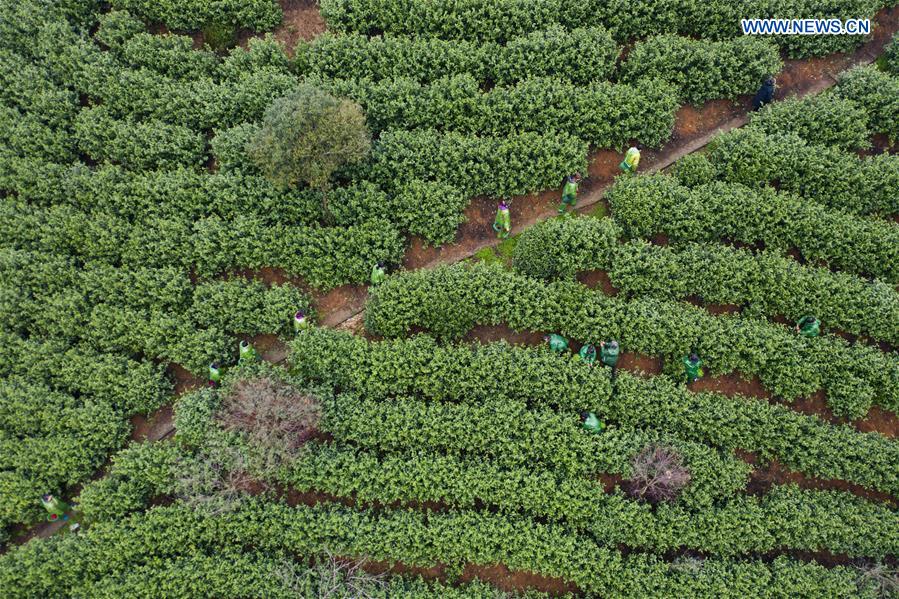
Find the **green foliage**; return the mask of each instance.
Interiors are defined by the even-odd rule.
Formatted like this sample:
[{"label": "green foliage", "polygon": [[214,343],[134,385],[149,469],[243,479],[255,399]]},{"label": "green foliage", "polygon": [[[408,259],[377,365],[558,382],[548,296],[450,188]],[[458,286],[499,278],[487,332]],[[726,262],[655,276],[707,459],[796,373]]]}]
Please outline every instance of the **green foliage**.
[{"label": "green foliage", "polygon": [[147,21],[164,23],[169,29],[188,30],[197,30],[211,23],[262,31],[271,30],[281,22],[282,14],[280,7],[274,0],[213,0],[209,1],[197,0],[114,0],[110,3],[116,9],[129,11]]},{"label": "green foliage", "polygon": [[528,409],[524,401],[488,400],[483,403],[456,403],[454,397],[435,397],[435,401],[426,401],[404,396],[379,402],[344,394],[327,403],[322,428],[339,441],[383,452],[427,451],[488,459],[498,466],[514,468],[524,466],[545,468],[569,478],[587,478],[600,472],[631,476],[631,459],[648,443],[661,440],[676,447],[685,456],[692,475],[691,483],[677,500],[684,505],[695,507],[711,505],[716,500],[730,496],[745,487],[750,467],[744,462],[700,443],[689,442],[649,429],[626,429],[610,426],[600,435],[587,434],[580,429],[577,415],[572,412],[558,412],[544,408]]},{"label": "green foliage", "polygon": [[869,113],[869,126],[874,132],[885,134],[894,142],[899,138],[899,76],[882,72],[873,66],[863,66],[852,69],[841,76],[838,84],[835,89],[835,94],[840,97],[854,101],[863,107]]},{"label": "green foliage", "polygon": [[36,520],[41,511],[39,498],[42,493],[60,494],[64,487],[76,484],[90,476],[104,461],[107,454],[121,446],[127,435],[127,424],[111,405],[89,399],[84,401],[16,377],[9,377],[0,382],[0,473],[0,528],[13,523],[29,523]]},{"label": "green foliage", "polygon": [[[331,175],[341,166],[356,164],[366,157],[370,148],[370,135],[365,126],[365,118],[359,106],[348,100],[336,98],[313,86],[304,85],[297,88],[289,95],[274,102],[266,111],[263,123],[246,147],[247,153],[268,179],[283,187],[293,186],[302,182],[326,192],[330,184]],[[329,213],[326,199],[322,204],[325,215]]]},{"label": "green foliage", "polygon": [[513,264],[515,269],[530,276],[548,279],[573,279],[576,274],[585,270],[598,269],[606,270],[610,268],[621,231],[612,219],[576,218],[567,217],[551,219],[528,229],[523,233],[513,255]]},{"label": "green foliage", "polygon": [[854,276],[799,264],[774,252],[764,252],[757,254],[720,244],[689,244],[676,248],[658,246],[643,242],[635,242],[623,246],[615,253],[609,275],[614,287],[633,295],[680,299],[695,296],[708,303],[745,306],[752,313],[770,316],[781,315],[794,322],[808,314],[814,314],[824,322],[826,327],[899,345],[899,332],[893,324],[899,320],[899,296],[891,285],[867,281]]},{"label": "green foliage", "polygon": [[638,81],[633,86],[598,82],[582,86],[543,77],[524,80],[510,87],[495,87],[483,93],[472,76],[465,74],[437,80],[424,86],[409,78],[385,79],[374,83],[362,80],[327,80],[321,84],[336,94],[350,97],[363,105],[370,126],[376,133],[388,129],[435,129],[501,137],[528,131],[546,135],[555,132],[582,139],[593,146],[619,148],[636,139],[649,146],[658,146],[671,135],[678,106],[674,90],[669,86],[651,81]]},{"label": "green foliage", "polygon": [[[304,381],[313,381],[372,400],[419,395],[426,401],[452,401],[479,406],[491,401],[527,403],[531,408],[557,407],[572,413],[587,409],[626,428],[655,429],[680,438],[727,448],[759,452],[763,459],[775,457],[791,467],[820,478],[852,480],[860,484],[894,492],[899,483],[893,464],[899,448],[895,442],[876,433],[862,433],[848,426],[836,426],[766,401],[708,393],[693,394],[664,375],[645,379],[619,371],[614,395],[610,393],[607,369],[591,369],[579,361],[561,359],[542,349],[513,348],[504,343],[466,346],[441,346],[424,336],[371,343],[348,334],[322,330],[306,331],[292,342],[292,371]],[[440,288],[428,305],[432,314],[446,318],[450,306],[442,303],[446,290]],[[438,421],[433,422],[440,432],[428,434],[430,429],[411,430],[400,439],[420,434],[428,438],[445,434]],[[510,455],[529,459],[538,449],[517,450]],[[491,433],[516,427],[519,422],[512,420],[503,427],[482,429]],[[464,451],[468,437],[460,435],[454,443]],[[552,440],[540,438],[548,453],[556,446]],[[554,330],[578,332],[575,323]],[[623,340],[627,350],[646,351]],[[572,451],[561,444],[558,459]],[[367,314],[381,300],[376,296],[367,308]],[[473,437],[471,451],[484,445]],[[603,331],[622,340],[617,330]],[[471,304],[451,307],[460,310],[471,309]],[[415,323],[421,327],[426,321],[420,317]],[[522,433],[530,429],[524,419]],[[375,418],[368,426],[379,423]]]},{"label": "green foliage", "polygon": [[[528,465],[502,468],[480,456],[468,459],[422,451],[384,455],[343,446],[314,444],[279,477],[285,484],[300,491],[318,490],[368,503],[436,502],[456,508],[472,509],[482,502],[509,513],[520,511],[532,516],[590,531],[597,542],[606,546],[623,545],[658,552],[685,547],[713,554],[730,555],[788,547],[803,550],[825,550],[857,556],[885,557],[899,549],[899,542],[889,532],[899,526],[899,517],[886,506],[866,502],[846,492],[801,491],[797,486],[780,487],[760,500],[755,497],[743,497],[705,510],[698,516],[684,508],[662,503],[658,508],[626,498],[622,493],[605,494],[600,481],[566,477]],[[863,526],[844,526],[847,521],[865,522]]]},{"label": "green foliage", "polygon": [[96,161],[108,161],[118,163],[125,168],[138,170],[158,168],[174,168],[178,166],[200,167],[205,158],[205,138],[183,126],[171,125],[156,121],[135,122],[130,120],[120,120],[113,118],[103,107],[81,110],[75,121],[74,136],[79,150]]},{"label": "green foliage", "polygon": [[[899,185],[899,158],[888,155],[862,157],[830,147],[812,145],[793,133],[766,133],[754,125],[722,134],[711,142],[707,155],[720,179],[749,186],[757,186],[777,182],[781,190],[792,192],[827,207],[861,215],[872,214],[890,215],[899,211],[899,203],[895,191]],[[827,120],[817,122],[817,128],[827,128]]]},{"label": "green foliage", "polygon": [[84,341],[101,351],[140,355],[176,362],[197,373],[204,372],[210,361],[227,362],[234,353],[234,342],[228,333],[260,334],[281,332],[289,327],[291,315],[298,309],[309,310],[309,300],[297,288],[285,285],[267,288],[259,282],[240,279],[204,282],[192,287],[188,276],[172,268],[139,268],[119,269],[96,263],[79,268],[68,261],[45,255],[41,261],[27,253],[3,251],[2,288],[22,289],[22,298],[15,308],[0,313],[5,328],[28,334]]},{"label": "green foliage", "polygon": [[606,31],[601,26],[566,30],[556,25],[545,30],[538,30],[510,40],[504,45],[493,43],[477,43],[461,40],[445,41],[439,39],[386,34],[372,37],[351,33],[341,35],[325,34],[312,41],[297,45],[295,61],[300,71],[326,78],[364,79],[407,78],[424,83],[467,73],[479,82],[490,81],[504,86],[533,77],[552,77],[555,82],[562,80],[581,85],[606,79],[612,74],[619,49]]},{"label": "green foliage", "polygon": [[373,163],[366,173],[369,178],[384,186],[398,185],[411,180],[434,180],[459,188],[468,197],[479,195],[506,197],[534,192],[557,186],[566,174],[585,170],[587,165],[587,145],[575,137],[560,135],[542,135],[535,133],[521,133],[499,138],[467,136],[459,133],[439,133],[431,130],[411,131],[392,130],[383,133],[373,149]]},{"label": "green foliage", "polygon": [[[755,189],[741,185],[718,182],[689,189],[678,184],[675,179],[662,175],[653,175],[619,181],[606,195],[611,204],[614,217],[627,236],[648,238],[657,233],[665,233],[673,243],[716,241],[723,238],[749,244],[762,243],[769,249],[782,252],[794,247],[810,262],[820,262],[849,273],[874,276],[887,283],[899,283],[899,228],[893,223],[869,219],[805,202],[790,194],[776,192],[770,188]],[[726,146],[719,144],[712,152],[712,162],[718,164]],[[725,171],[724,178],[737,178]],[[741,168],[739,163],[731,163],[735,170]]]},{"label": "green foliage", "polygon": [[749,126],[771,135],[778,134],[794,133],[809,144],[829,146],[845,150],[865,149],[870,146],[870,132],[868,128],[868,115],[863,106],[853,101],[838,97],[831,93],[823,93],[800,98],[792,97],[783,101],[770,103],[750,116]]},{"label": "green foliage", "polygon": [[506,324],[514,330],[551,331],[582,342],[596,344],[605,339],[616,338],[626,350],[652,356],[662,356],[669,374],[682,375],[680,359],[694,350],[703,357],[711,374],[740,373],[759,376],[763,384],[775,395],[788,399],[808,396],[823,387],[828,390],[828,402],[838,414],[857,418],[865,416],[872,400],[895,412],[898,385],[897,354],[887,354],[863,345],[850,345],[839,337],[802,338],[786,327],[753,318],[734,316],[712,316],[703,309],[673,301],[611,297],[577,284],[562,282],[548,284],[497,268],[476,265],[447,267],[406,273],[392,277],[372,291],[364,319],[369,332],[390,337],[408,333],[413,327],[447,338],[460,338],[476,324]]},{"label": "green foliage", "polygon": [[775,75],[783,66],[776,46],[769,41],[758,37],[743,37],[732,40],[715,42],[668,35],[664,35],[637,42],[631,50],[621,68],[621,77],[623,81],[634,82],[648,77],[672,83],[679,91],[680,98],[691,104],[699,105],[708,100],[723,98],[735,99],[739,95],[753,93],[766,75]]},{"label": "green foliage", "polygon": [[[603,26],[620,42],[664,33],[715,39],[740,37],[740,18],[868,18],[888,2],[873,0],[848,0],[829,4],[814,0],[752,0],[745,2],[698,2],[694,0],[673,0],[666,2],[610,2],[601,0],[401,0],[322,0],[321,9],[330,29],[342,32],[408,34],[455,39],[504,42],[532,31],[560,24],[568,28]],[[792,58],[851,50],[864,40],[864,35],[816,35],[812,36],[774,36],[776,41]]]},{"label": "green foliage", "polygon": [[895,75],[899,75],[899,33],[895,33],[884,51],[884,58],[886,59],[887,69]]},{"label": "green foliage", "polygon": [[157,442],[149,443],[135,443],[114,456],[112,465],[105,476],[85,486],[78,498],[79,508],[88,522],[114,521],[134,511],[146,507],[147,502],[155,496],[172,491],[174,474],[180,455],[179,447],[171,443]]},{"label": "green foliage", "polygon": [[[360,510],[332,504],[291,508],[277,503],[248,502],[233,512],[215,515],[194,511],[182,505],[159,507],[120,523],[95,525],[83,535],[74,535],[47,543],[29,543],[0,557],[0,584],[16,596],[54,596],[62,594],[97,596],[89,591],[95,583],[108,584],[147,564],[168,564],[199,555],[219,554],[227,565],[242,547],[254,546],[268,554],[282,552],[298,555],[319,554],[327,549],[343,556],[368,556],[377,560],[394,560],[416,566],[431,567],[437,562],[459,567],[466,563],[485,565],[502,562],[513,570],[525,570],[574,582],[582,590],[607,597],[641,599],[662,596],[691,596],[762,597],[775,588],[787,597],[808,592],[812,596],[859,596],[854,572],[844,567],[827,568],[782,557],[769,562],[708,557],[690,568],[641,554],[626,556],[564,526],[545,524],[515,515],[454,511],[425,513],[400,509]],[[205,594],[206,568],[202,568],[192,587]],[[244,581],[246,557],[237,561],[234,580]],[[39,574],[49,569],[55,573],[52,577]],[[264,579],[273,584],[277,576]],[[132,578],[137,585],[144,579]]]},{"label": "green foliage", "polygon": [[672,165],[669,171],[670,175],[677,179],[680,184],[689,187],[693,187],[707,184],[712,182],[716,178],[717,172],[715,168],[704,153],[694,152],[679,159]]}]

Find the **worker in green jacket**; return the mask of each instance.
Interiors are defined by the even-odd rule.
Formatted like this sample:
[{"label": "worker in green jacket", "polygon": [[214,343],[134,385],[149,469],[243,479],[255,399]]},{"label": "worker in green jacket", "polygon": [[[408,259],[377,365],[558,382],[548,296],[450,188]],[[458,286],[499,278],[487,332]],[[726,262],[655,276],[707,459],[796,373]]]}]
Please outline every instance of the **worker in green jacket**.
[{"label": "worker in green jacket", "polygon": [[558,209],[558,213],[560,214],[564,213],[569,205],[574,208],[576,204],[579,182],[581,181],[581,177],[579,173],[575,173],[568,176],[564,184],[562,194],[562,202]]},{"label": "worker in green jacket", "polygon": [[500,201],[498,207],[497,212],[493,226],[493,230],[497,233],[497,237],[501,239],[506,239],[509,235],[511,231],[511,218],[508,204],[504,201]]},{"label": "worker in green jacket", "polygon": [[600,343],[601,350],[600,354],[602,363],[610,367],[614,370],[617,365],[620,350],[618,342],[614,340],[607,341],[604,341]]},{"label": "worker in green jacket", "polygon": [[686,379],[688,383],[696,381],[704,375],[702,367],[703,363],[696,353],[692,353],[688,356],[685,356],[682,360],[685,370]]},{"label": "worker in green jacket", "polygon": [[386,272],[383,263],[379,262],[373,266],[370,279],[371,285],[377,285],[383,282],[386,278]]},{"label": "worker in green jacket", "polygon": [[594,413],[585,411],[580,413],[582,428],[590,432],[599,433],[603,431],[605,427],[604,423],[598,419],[598,418]]},{"label": "worker in green jacket", "polygon": [[563,337],[554,333],[543,337],[544,341],[548,342],[551,351],[557,354],[561,354],[568,349],[568,341]]},{"label": "worker in green jacket", "polygon": [[57,498],[50,494],[45,494],[41,496],[41,504],[48,513],[47,521],[55,521],[59,519],[67,520],[68,516],[65,512],[68,510],[69,506]]},{"label": "worker in green jacket", "polygon": [[244,364],[254,362],[259,360],[258,352],[255,349],[248,341],[242,340],[239,345],[239,363]]},{"label": "worker in green jacket", "polygon": [[805,337],[812,338],[819,336],[820,332],[820,322],[815,316],[805,316],[797,322],[795,328],[796,332]]},{"label": "worker in green jacket", "polygon": [[212,362],[209,367],[209,386],[216,387],[220,384],[222,376],[220,368],[217,362]]},{"label": "worker in green jacket", "polygon": [[304,329],[308,328],[309,324],[305,315],[304,311],[298,310],[295,314],[293,324],[294,322],[294,329],[297,334]]},{"label": "worker in green jacket", "polygon": [[640,146],[636,145],[628,149],[623,160],[619,166],[625,172],[631,174],[635,174],[637,170],[641,157]]},{"label": "worker in green jacket", "polygon": [[582,361],[591,366],[593,366],[596,360],[597,356],[597,352],[595,346],[591,344],[587,344],[582,346],[578,355]]}]

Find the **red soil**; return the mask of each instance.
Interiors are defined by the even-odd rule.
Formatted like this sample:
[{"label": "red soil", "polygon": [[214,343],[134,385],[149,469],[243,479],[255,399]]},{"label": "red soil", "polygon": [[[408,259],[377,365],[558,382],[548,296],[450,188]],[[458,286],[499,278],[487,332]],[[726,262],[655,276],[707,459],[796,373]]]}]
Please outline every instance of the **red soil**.
[{"label": "red soil", "polygon": [[771,400],[771,395],[762,385],[757,377],[745,378],[739,373],[734,372],[724,375],[705,377],[688,385],[689,389],[694,392],[716,392],[731,397],[738,395],[768,399]]},{"label": "red soil", "polygon": [[526,589],[533,589],[556,596],[563,595],[567,593],[578,594],[579,590],[575,584],[559,578],[552,578],[525,571],[512,571],[503,564],[485,565],[467,564],[463,570],[460,581],[464,583],[479,579],[507,592],[520,592]]},{"label": "red soil", "polygon": [[617,367],[639,375],[647,376],[660,374],[662,371],[661,359],[630,352],[622,352],[619,357]]},{"label": "red soil", "polygon": [[598,288],[606,295],[611,296],[615,296],[619,294],[619,290],[614,287],[607,272],[600,270],[595,270],[591,271],[586,271],[582,272],[577,275],[577,281],[589,288],[594,289]]},{"label": "red soil", "polygon": [[275,38],[284,43],[288,53],[292,58],[295,47],[299,40],[311,40],[325,32],[326,24],[320,13],[317,0],[279,0],[284,15],[282,23],[274,32]]}]

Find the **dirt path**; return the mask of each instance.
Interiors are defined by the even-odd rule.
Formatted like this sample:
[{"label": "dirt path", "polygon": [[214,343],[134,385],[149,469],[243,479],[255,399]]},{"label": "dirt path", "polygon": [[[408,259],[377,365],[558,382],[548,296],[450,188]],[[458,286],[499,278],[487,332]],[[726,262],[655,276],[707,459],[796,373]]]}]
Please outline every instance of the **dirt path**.
[{"label": "dirt path", "polygon": [[[718,134],[745,125],[748,119],[751,97],[745,96],[736,102],[725,100],[710,101],[700,107],[684,106],[678,110],[673,135],[663,147],[656,150],[647,149],[642,152],[641,172],[656,172],[668,167],[680,158],[703,148]],[[853,66],[873,63],[895,31],[899,31],[899,6],[878,12],[872,39],[854,52],[797,60],[787,60],[778,78],[777,99],[795,96],[815,95],[835,85],[837,74]],[[425,246],[421,239],[413,238],[405,254],[402,267],[409,270],[455,263],[470,257],[481,249],[496,246],[499,242],[491,228],[496,209],[494,200],[480,197],[473,199],[465,211],[466,221],[460,226],[454,243],[437,248]],[[593,212],[618,173],[622,154],[609,150],[600,150],[591,155],[588,177],[582,184],[578,204],[578,213]],[[318,295],[316,301],[321,323],[327,326],[336,326],[352,319],[363,310],[366,297],[365,286],[343,286]],[[513,235],[555,215],[559,201],[559,190],[547,190],[540,193],[517,197],[512,199]]]}]

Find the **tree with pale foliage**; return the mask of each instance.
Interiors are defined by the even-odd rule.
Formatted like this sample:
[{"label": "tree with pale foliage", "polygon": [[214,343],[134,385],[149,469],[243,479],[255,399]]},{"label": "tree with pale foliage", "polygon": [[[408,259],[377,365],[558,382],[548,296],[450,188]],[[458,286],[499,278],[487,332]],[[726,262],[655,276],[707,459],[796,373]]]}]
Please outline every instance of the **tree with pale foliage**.
[{"label": "tree with pale foliage", "polygon": [[321,191],[323,212],[326,218],[330,218],[327,195],[333,173],[342,166],[358,163],[367,156],[371,146],[371,137],[365,122],[365,116],[360,106],[349,100],[335,97],[311,85],[302,84],[289,95],[275,100],[266,111],[261,129],[248,143],[247,154],[270,181],[283,187],[293,186],[302,182]]}]

